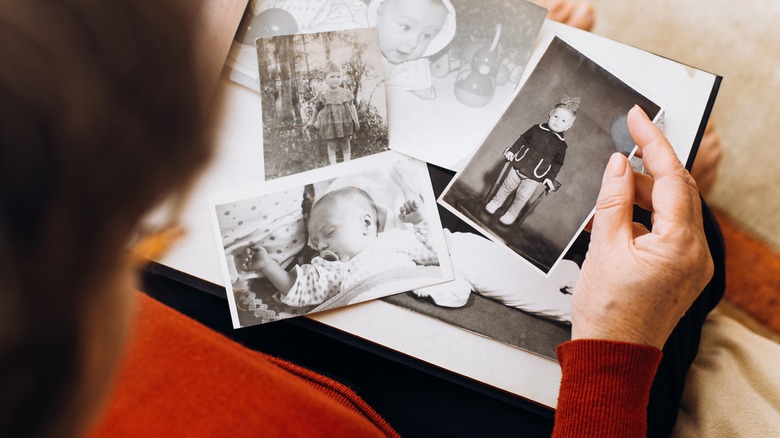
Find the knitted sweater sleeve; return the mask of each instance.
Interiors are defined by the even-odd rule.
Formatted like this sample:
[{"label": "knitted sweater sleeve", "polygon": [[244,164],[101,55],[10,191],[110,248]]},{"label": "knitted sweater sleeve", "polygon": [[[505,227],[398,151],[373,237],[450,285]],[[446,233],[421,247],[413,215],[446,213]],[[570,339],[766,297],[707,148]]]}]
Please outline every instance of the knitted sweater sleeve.
[{"label": "knitted sweater sleeve", "polygon": [[567,342],[558,346],[557,353],[562,370],[562,377],[553,435],[557,438],[568,437],[645,437],[647,428],[646,420],[650,389],[662,355],[661,351],[656,348],[642,345],[619,342],[586,339]]}]

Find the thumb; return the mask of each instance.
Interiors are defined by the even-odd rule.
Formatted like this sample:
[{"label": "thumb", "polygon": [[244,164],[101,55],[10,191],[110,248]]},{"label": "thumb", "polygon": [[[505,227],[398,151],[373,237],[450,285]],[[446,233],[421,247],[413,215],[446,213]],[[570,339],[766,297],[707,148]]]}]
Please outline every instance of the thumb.
[{"label": "thumb", "polygon": [[633,209],[635,189],[633,173],[626,157],[619,153],[615,153],[611,156],[605,171],[601,188],[596,205],[592,228],[592,239],[603,240],[616,238],[621,240],[631,238],[633,231]]}]

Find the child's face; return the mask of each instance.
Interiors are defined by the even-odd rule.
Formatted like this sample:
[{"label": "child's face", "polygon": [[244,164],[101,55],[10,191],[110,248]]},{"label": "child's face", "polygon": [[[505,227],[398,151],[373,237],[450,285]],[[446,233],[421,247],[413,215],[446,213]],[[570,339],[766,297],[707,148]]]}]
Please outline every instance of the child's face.
[{"label": "child's face", "polygon": [[309,222],[310,244],[315,247],[323,258],[330,259],[325,255],[334,254],[340,261],[345,262],[351,259],[376,238],[377,234],[375,220],[370,213],[356,202],[346,202],[340,203],[331,203],[327,206],[319,206],[313,209]]},{"label": "child's face", "polygon": [[336,88],[342,84],[342,76],[340,72],[332,72],[327,74],[325,78],[325,82],[332,88]]},{"label": "child's face", "polygon": [[442,3],[438,0],[387,0],[380,5],[377,26],[381,52],[388,61],[395,64],[417,59],[423,56],[431,41],[441,30],[445,22],[448,12]]},{"label": "child's face", "polygon": [[567,108],[559,107],[560,108],[555,108],[549,113],[548,125],[551,130],[558,133],[568,130],[573,124],[576,116]]}]

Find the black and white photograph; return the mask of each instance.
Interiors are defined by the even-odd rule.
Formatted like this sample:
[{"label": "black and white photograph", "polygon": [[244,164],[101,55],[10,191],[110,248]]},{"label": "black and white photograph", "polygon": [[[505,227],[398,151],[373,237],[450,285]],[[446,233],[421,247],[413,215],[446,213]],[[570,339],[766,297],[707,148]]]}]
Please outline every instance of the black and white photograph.
[{"label": "black and white photograph", "polygon": [[[439,210],[454,272],[455,280],[384,298],[386,302],[438,319],[463,329],[556,361],[556,346],[571,338],[571,304],[573,288],[578,278],[589,240],[589,233],[582,233],[557,267],[548,277],[518,260],[517,256],[504,246],[486,238],[469,225],[442,206]],[[452,179],[453,173],[431,166],[430,171],[435,194],[439,195]]]},{"label": "black and white photograph", "polygon": [[215,231],[219,233],[220,252],[234,326],[238,328],[331,309],[437,284],[454,279],[426,164],[391,152],[359,163],[348,163],[337,176],[311,182],[280,185],[256,195],[225,202],[212,200]]},{"label": "black and white photograph", "polygon": [[449,169],[459,166],[481,141],[509,103],[521,78],[546,15],[545,8],[525,0],[261,0],[251,0],[228,57],[231,80],[259,91],[257,76],[252,72],[256,56],[251,50],[257,37],[372,27],[377,30],[389,101],[390,148]]},{"label": "black and white photograph", "polygon": [[655,120],[661,113],[661,108],[647,97],[600,66],[594,61],[558,37],[552,41],[527,81],[505,113],[464,168],[445,190],[439,202],[494,241],[506,246],[544,274],[550,274],[584,227],[594,208],[600,187],[603,173],[610,156],[616,152],[631,156],[635,146],[628,132],[625,114],[636,104]]},{"label": "black and white photograph", "polygon": [[383,75],[376,29],[353,29],[344,31],[257,38],[256,43],[258,67],[261,87],[264,167],[265,180],[269,180],[388,151],[387,107]]}]

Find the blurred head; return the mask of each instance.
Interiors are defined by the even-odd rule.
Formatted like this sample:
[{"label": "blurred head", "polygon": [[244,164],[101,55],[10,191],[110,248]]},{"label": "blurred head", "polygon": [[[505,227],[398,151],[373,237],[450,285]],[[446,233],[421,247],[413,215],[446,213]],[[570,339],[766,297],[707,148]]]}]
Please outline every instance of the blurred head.
[{"label": "blurred head", "polygon": [[396,64],[417,59],[423,56],[430,43],[443,28],[449,11],[440,0],[385,0],[379,7],[377,21],[377,28],[379,36],[380,48],[383,55],[389,62]]},{"label": "blurred head", "polygon": [[372,199],[365,191],[354,187],[345,187],[328,193],[316,202],[312,208],[308,226],[310,243],[319,252],[321,257],[330,260],[348,261],[354,257],[377,237],[377,208]]},{"label": "blurred head", "polygon": [[0,436],[54,435],[65,436],[83,434],[98,411],[110,383],[130,317],[135,274],[125,247],[141,217],[167,196],[185,189],[210,157],[211,149],[203,131],[206,98],[191,40],[195,34],[195,9],[185,1],[169,0],[155,2],[83,0],[7,0],[0,3],[0,147],[0,377]]}]

